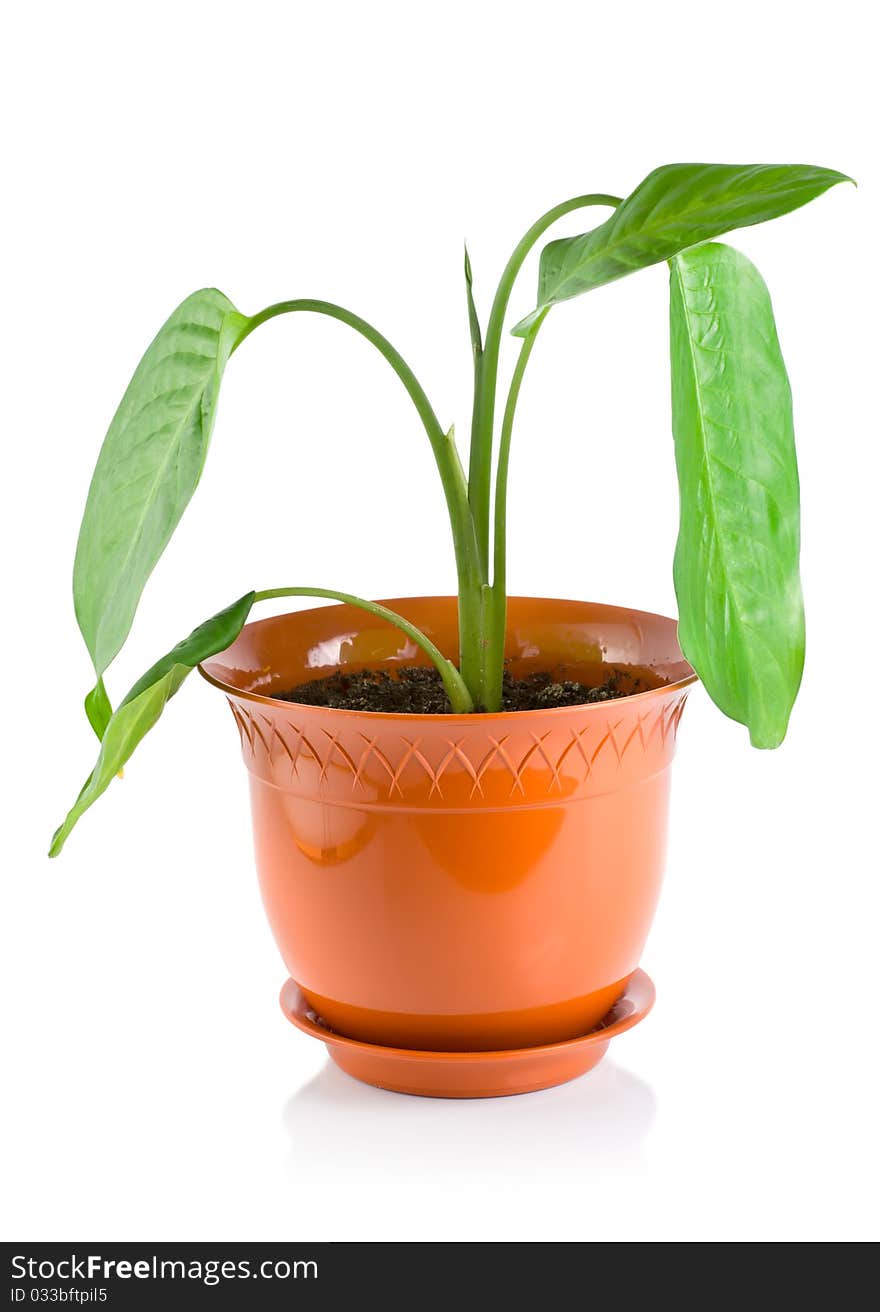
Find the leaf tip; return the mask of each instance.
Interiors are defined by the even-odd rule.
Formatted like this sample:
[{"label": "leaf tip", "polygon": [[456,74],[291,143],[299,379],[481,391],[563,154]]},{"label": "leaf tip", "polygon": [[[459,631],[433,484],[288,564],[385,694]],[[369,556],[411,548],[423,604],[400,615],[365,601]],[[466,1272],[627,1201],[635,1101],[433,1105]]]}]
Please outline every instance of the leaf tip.
[{"label": "leaf tip", "polygon": [[755,725],[749,725],[750,742],[751,746],[759,750],[774,750],[781,746],[785,738],[788,726],[787,721],[781,728]]},{"label": "leaf tip", "polygon": [[826,189],[833,186],[843,183],[849,183],[858,189],[858,183],[854,178],[840,171],[828,168],[820,170],[828,180]]}]

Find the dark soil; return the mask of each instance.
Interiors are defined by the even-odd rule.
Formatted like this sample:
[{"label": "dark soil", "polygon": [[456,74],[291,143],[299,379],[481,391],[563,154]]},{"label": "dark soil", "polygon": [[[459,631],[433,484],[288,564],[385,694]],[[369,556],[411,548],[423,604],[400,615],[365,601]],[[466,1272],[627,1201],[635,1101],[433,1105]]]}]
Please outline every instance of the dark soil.
[{"label": "dark soil", "polygon": [[[301,704],[349,710],[413,714],[450,714],[451,709],[439,672],[431,667],[404,667],[393,675],[385,671],[364,670],[350,673],[338,671],[329,676],[301,684],[288,691],[273,693],[275,698]],[[591,686],[550,673],[536,672],[517,678],[506,670],[503,685],[503,711],[539,710],[592,703],[623,697],[655,686],[654,682],[612,671],[601,686]]]}]

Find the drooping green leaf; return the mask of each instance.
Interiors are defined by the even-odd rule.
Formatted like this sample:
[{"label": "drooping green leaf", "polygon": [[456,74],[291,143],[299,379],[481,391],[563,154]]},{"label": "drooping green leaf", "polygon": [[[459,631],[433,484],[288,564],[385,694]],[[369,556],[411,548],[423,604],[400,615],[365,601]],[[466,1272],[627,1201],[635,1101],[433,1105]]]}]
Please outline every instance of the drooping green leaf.
[{"label": "drooping green leaf", "polygon": [[803,205],[838,183],[852,180],[835,170],[805,165],[755,165],[677,164],[660,167],[648,175],[603,224],[585,234],[548,243],[541,254],[537,309],[515,326],[514,334],[524,337],[540,310],[674,256],[678,252],[736,229],[774,219]]},{"label": "drooping green leaf", "polygon": [[66,818],[53,837],[48,855],[57,857],[77,821],[103,793],[131,756],[139,743],[160,718],[166,704],[196,665],[230,645],[244,626],[256,595],[250,592],[199,626],[156,663],[137,681],[119,707],[108,719],[101,738],[101,747],[96,765]]},{"label": "drooping green leaf", "polygon": [[74,600],[78,622],[99,679],[119,651],[129,632],[143,588],[178,523],[198,483],[206,456],[221,375],[238,333],[246,321],[223,294],[212,288],[193,293],[175,310],[150,345],[137,368],[107,432],[92,479],[79,536],[74,569]]},{"label": "drooping green leaf", "polygon": [[789,384],[778,341],[769,294],[760,274],[747,258],[729,246],[708,243],[671,260],[670,328],[673,424],[681,506],[674,570],[681,647],[716,703],[730,717],[747,725],[753,746],[771,748],[782,742],[801,678],[804,656],[804,616],[799,574],[799,488]]},{"label": "drooping green leaf", "polygon": [[103,793],[131,756],[140,741],[158,720],[167,702],[190,672],[190,666],[173,666],[160,680],[147,688],[135,699],[120,706],[113,714],[105,729],[97,763],[64,821],[55,833],[49,851],[50,858],[59,855],[72,830],[79,819]]},{"label": "drooping green leaf", "polygon": [[251,591],[198,626],[184,639],[150,668],[135,684],[124,699],[123,705],[133,700],[152,683],[156,682],[175,665],[185,665],[192,669],[202,661],[230,646],[243,628],[255,600],[255,593]]}]

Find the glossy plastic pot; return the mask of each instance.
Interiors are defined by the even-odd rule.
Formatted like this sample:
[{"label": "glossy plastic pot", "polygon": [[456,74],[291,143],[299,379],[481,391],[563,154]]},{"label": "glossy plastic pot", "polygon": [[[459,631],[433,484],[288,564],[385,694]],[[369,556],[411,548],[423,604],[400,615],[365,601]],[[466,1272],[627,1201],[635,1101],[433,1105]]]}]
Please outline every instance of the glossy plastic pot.
[{"label": "glossy plastic pot", "polygon": [[[676,735],[693,672],[681,656],[673,619],[612,606],[545,599],[511,598],[506,652],[515,673],[552,668],[565,677],[599,681],[603,667],[614,665],[638,692],[626,698],[570,708],[471,716],[421,716],[340,711],[275,700],[272,694],[335,670],[426,664],[418,648],[396,629],[347,605],[324,607],[251,623],[227,651],[205,663],[201,671],[230,701],[250,778],[257,866],[265,907],[288,972],[316,1013],[337,1033],[363,1042],[426,1050],[499,1050],[554,1043],[583,1035],[599,1023],[623,992],[639,961],[658,897],[664,858],[670,770]],[[451,657],[458,647],[455,598],[419,598],[388,602],[422,629]]]}]

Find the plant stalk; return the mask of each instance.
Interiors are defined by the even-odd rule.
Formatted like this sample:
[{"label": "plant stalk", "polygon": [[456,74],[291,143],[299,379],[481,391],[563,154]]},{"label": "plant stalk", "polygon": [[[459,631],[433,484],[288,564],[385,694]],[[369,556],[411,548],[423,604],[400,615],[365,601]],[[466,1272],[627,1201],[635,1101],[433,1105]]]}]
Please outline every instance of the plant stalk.
[{"label": "plant stalk", "polygon": [[543,311],[523,340],[514,370],[503,415],[499,446],[498,468],[496,473],[493,566],[493,583],[487,599],[487,610],[484,616],[485,630],[483,684],[483,702],[487,711],[501,710],[507,606],[506,575],[506,516],[510,450],[515,414],[523,378],[539,329],[549,311]]},{"label": "plant stalk", "polygon": [[395,626],[409,637],[430,659],[439,672],[454,712],[464,714],[472,712],[474,708],[472,696],[458,669],[420,629],[394,611],[378,603],[363,599],[355,595],[329,589],[309,587],[285,587],[258,591],[254,594],[254,602],[286,597],[304,596],[330,599],[357,607]]},{"label": "plant stalk", "polygon": [[316,299],[296,299],[273,304],[249,319],[239,333],[233,347],[233,352],[262,323],[284,314],[298,312],[314,312],[339,320],[357,331],[375,346],[397,374],[414,404],[430,441],[445,495],[452,532],[458,579],[459,639],[462,677],[473,699],[478,694],[482,632],[482,609],[480,591],[483,579],[464,475],[452,433],[444,432],[422,386],[409,366],[392,344],[367,321],[338,305]]},{"label": "plant stalk", "polygon": [[494,298],[484,339],[473,416],[468,481],[470,506],[475,528],[480,566],[485,579],[489,578],[489,555],[491,479],[495,403],[500,347],[508,303],[517,276],[527,256],[537,240],[558,219],[575,210],[596,205],[615,207],[621,203],[620,198],[604,194],[590,194],[573,198],[559,204],[539,218],[520,240],[505,267]]}]

